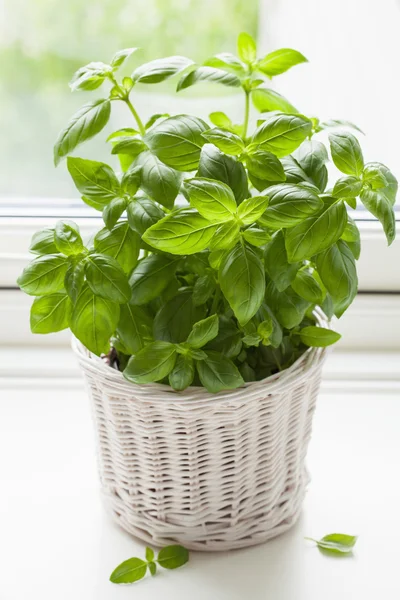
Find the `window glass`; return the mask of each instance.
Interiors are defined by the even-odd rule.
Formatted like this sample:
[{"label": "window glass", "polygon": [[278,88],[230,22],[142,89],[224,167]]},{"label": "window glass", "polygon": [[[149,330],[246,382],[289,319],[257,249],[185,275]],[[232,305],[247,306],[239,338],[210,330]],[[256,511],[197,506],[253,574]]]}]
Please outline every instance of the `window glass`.
[{"label": "window glass", "polygon": [[[90,94],[83,92],[70,93],[67,83],[76,69],[93,60],[108,61],[117,49],[135,46],[143,48],[129,63],[127,74],[138,64],[158,57],[176,54],[186,55],[199,61],[221,50],[234,51],[238,32],[245,30],[257,36],[258,0],[177,0],[69,0],[65,2],[50,0],[0,0],[0,58],[1,70],[0,95],[0,128],[2,132],[0,143],[0,197],[17,199],[29,197],[60,198],[77,197],[63,163],[56,171],[52,163],[52,147],[58,133],[75,111],[90,98],[101,97],[101,89]],[[186,112],[197,111],[201,114],[214,109],[215,104],[204,98],[204,88],[172,96],[176,81],[171,84],[163,86],[142,86],[142,97],[136,101],[145,118],[155,112],[176,112],[182,107]],[[99,138],[82,146],[79,150],[80,156],[111,160],[104,143]],[[130,117],[123,106],[120,111],[115,111],[108,129],[129,125]],[[236,108],[238,104],[233,95],[218,86],[213,86],[213,95],[219,96],[226,106]]]},{"label": "window glass", "polygon": [[316,116],[322,119],[345,119],[354,122],[366,133],[358,136],[363,149],[365,160],[383,162],[400,179],[399,141],[400,137],[400,120],[396,118],[397,100],[400,95],[400,73],[399,69],[400,49],[400,0],[382,0],[378,3],[372,0],[336,0],[329,2],[318,0],[260,0],[260,14],[259,45],[261,51],[267,52],[278,47],[293,47],[305,54],[309,62],[287,72],[276,81],[279,92],[288,96],[298,109],[308,116]]}]

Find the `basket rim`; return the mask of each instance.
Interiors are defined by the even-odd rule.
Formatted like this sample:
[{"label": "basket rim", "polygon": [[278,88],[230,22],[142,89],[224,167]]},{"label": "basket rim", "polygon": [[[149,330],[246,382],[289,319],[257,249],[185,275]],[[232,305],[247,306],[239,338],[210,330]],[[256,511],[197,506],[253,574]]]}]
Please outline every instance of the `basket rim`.
[{"label": "basket rim", "polygon": [[[325,357],[327,349],[319,347],[310,347],[288,368],[255,382],[246,382],[238,388],[229,390],[223,390],[217,393],[211,393],[201,386],[191,386],[182,392],[173,390],[169,385],[160,383],[136,384],[126,379],[121,372],[107,364],[103,359],[89,351],[76,337],[72,335],[71,345],[83,369],[93,371],[107,384],[115,387],[117,392],[125,395],[146,397],[153,400],[181,402],[210,399],[214,402],[218,400],[235,399],[238,395],[242,397],[244,389],[249,393],[255,393],[262,389],[264,394],[274,392],[278,387],[280,392],[300,383],[302,379],[310,376],[312,371],[319,368]],[[317,326],[330,328],[330,323],[327,317],[320,308],[316,307],[314,312],[317,322]]]}]

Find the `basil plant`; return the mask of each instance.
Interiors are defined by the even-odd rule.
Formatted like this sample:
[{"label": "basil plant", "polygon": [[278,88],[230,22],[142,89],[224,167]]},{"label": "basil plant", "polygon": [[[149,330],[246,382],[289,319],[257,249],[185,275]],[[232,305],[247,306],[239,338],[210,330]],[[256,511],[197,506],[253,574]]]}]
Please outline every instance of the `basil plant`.
[{"label": "basil plant", "polygon": [[[84,243],[76,223],[64,220],[35,234],[30,249],[36,256],[17,281],[23,291],[35,297],[31,311],[31,328],[34,333],[56,332],[68,328],[95,355],[106,355],[133,383],[168,382],[175,391],[199,384],[211,392],[236,388],[245,382],[259,380],[291,365],[309,346],[326,346],[339,340],[339,334],[316,325],[315,308],[320,307],[328,317],[343,315],[357,293],[356,262],[360,254],[360,233],[347,209],[355,209],[359,200],[381,223],[390,245],[395,236],[394,205],[398,182],[386,166],[377,162],[365,163],[354,124],[337,120],[323,122],[300,113],[287,99],[268,86],[270,79],[307,60],[299,51],[283,48],[258,58],[256,44],[250,35],[243,33],[238,38],[238,56],[226,52],[208,58],[201,66],[182,56],[174,56],[139,65],[130,76],[119,76],[119,69],[137,49],[132,47],[118,52],[109,63],[93,62],[77,70],[70,84],[71,90],[89,92],[102,88],[102,97],[86,103],[72,118],[55,143],[54,156],[56,165],[67,156],[67,168],[84,202],[102,215],[104,225],[89,243]],[[136,91],[178,75],[177,91],[206,81],[242,89],[244,102],[244,122],[236,124],[223,112],[212,112],[207,121],[193,115],[154,114],[144,122],[133,105]],[[120,174],[104,163],[72,156],[77,146],[104,130],[114,103],[125,103],[130,117],[126,127],[113,132],[107,138],[111,153],[120,159]],[[329,182],[326,163],[331,159],[342,175],[334,182]],[[261,113],[255,131],[249,132],[250,104]],[[319,138],[329,135],[329,150]]]}]

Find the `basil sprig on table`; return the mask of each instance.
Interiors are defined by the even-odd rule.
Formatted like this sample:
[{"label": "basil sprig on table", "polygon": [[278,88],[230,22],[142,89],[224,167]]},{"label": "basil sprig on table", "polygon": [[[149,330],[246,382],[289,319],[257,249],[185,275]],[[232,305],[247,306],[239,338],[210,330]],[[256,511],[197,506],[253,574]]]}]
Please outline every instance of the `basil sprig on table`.
[{"label": "basil sprig on table", "polygon": [[189,559],[189,553],[187,549],[179,545],[172,545],[162,548],[158,553],[157,559],[152,548],[146,546],[145,556],[145,560],[136,557],[128,559],[115,568],[110,577],[111,582],[117,584],[131,584],[143,578],[146,574],[148,570],[152,576],[156,575],[157,569],[157,565],[170,570],[178,568],[187,563]]},{"label": "basil sprig on table", "polygon": [[[325,347],[339,340],[339,333],[316,325],[314,310],[319,305],[328,317],[343,315],[357,294],[357,261],[360,255],[360,232],[348,211],[360,203],[381,222],[389,244],[395,239],[394,206],[398,183],[388,168],[379,162],[366,162],[356,135],[362,131],[350,122],[336,119],[320,122],[318,118],[302,114],[291,102],[269,87],[270,79],[307,60],[299,51],[284,47],[260,57],[254,39],[245,32],[239,35],[237,55],[224,52],[207,58],[202,65],[180,55],[140,64],[138,48],[121,49],[108,63],[93,62],[79,69],[70,82],[72,91],[95,92],[97,97],[84,105],[72,118],[55,142],[54,159],[57,164],[67,157],[67,168],[84,202],[101,215],[105,225],[87,241],[82,238],[77,224],[64,220],[35,234],[30,249],[36,256],[17,280],[22,290],[35,297],[31,311],[31,330],[39,334],[69,329],[93,354],[108,354],[112,345],[114,362],[128,380],[140,384],[162,382],[180,392],[191,385],[201,385],[213,393],[261,379],[291,365],[309,347]],[[158,113],[142,119],[133,104],[136,92],[174,77],[180,94],[197,84],[220,84],[243,92],[243,122],[235,123],[216,107],[207,120],[194,115]],[[102,162],[71,156],[84,142],[106,129],[114,103],[125,105],[130,120],[115,132],[108,129],[105,135],[112,157],[118,157],[119,170]],[[261,114],[254,131],[249,131],[251,102]],[[329,181],[327,163],[330,157],[339,174],[335,181]],[[130,60],[138,61],[128,76]]]}]

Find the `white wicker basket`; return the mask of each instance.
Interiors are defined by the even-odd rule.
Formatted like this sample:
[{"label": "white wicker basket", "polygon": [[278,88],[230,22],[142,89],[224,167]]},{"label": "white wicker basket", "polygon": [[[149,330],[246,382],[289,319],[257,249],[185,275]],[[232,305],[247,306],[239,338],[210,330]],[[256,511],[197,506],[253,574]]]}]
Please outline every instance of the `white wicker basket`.
[{"label": "white wicker basket", "polygon": [[[133,385],[123,378],[122,374],[91,354],[75,339],[73,345],[79,359],[93,404],[98,446],[100,477],[104,497],[114,519],[128,532],[157,546],[178,542],[194,550],[226,550],[254,545],[280,534],[292,526],[299,516],[308,478],[304,462],[311,431],[311,425],[325,353],[323,349],[310,349],[288,369],[259,382],[248,383],[242,388],[213,395],[196,386],[178,394],[162,384]],[[328,326],[324,316],[318,312],[319,325]]]}]

